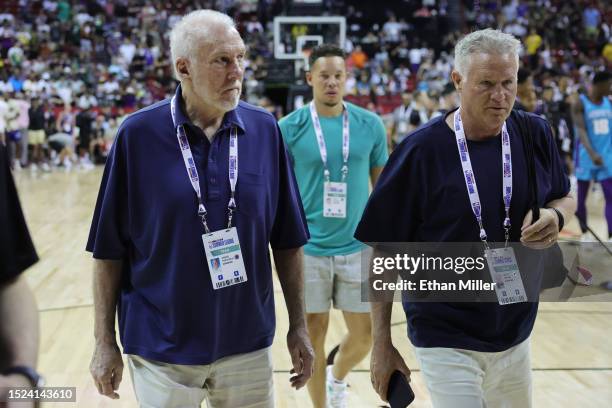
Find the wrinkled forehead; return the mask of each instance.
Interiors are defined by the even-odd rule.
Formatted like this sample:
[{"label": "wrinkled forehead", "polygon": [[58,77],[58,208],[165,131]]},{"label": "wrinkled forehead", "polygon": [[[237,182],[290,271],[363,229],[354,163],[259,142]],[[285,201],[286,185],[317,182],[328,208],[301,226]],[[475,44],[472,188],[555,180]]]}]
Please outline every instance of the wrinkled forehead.
[{"label": "wrinkled forehead", "polygon": [[224,53],[229,54],[234,54],[243,53],[245,50],[245,45],[237,30],[234,27],[220,26],[211,27],[209,33],[211,38],[207,38],[203,41],[204,44],[201,49],[202,55],[207,55],[220,54]]},{"label": "wrinkled forehead", "polygon": [[516,79],[518,72],[518,59],[517,55],[510,53],[475,53],[470,55],[467,71],[467,76],[479,76],[477,75],[512,77]]}]

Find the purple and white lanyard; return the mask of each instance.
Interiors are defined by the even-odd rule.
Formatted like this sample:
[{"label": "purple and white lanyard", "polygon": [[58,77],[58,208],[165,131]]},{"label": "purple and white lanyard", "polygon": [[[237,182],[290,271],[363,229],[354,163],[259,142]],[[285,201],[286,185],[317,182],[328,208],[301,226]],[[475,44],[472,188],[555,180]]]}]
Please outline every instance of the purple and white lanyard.
[{"label": "purple and white lanyard", "polygon": [[[310,104],[310,110],[311,116],[320,153],[324,168],[324,174],[325,182],[330,182],[330,173],[327,164],[327,152],[322,130],[316,109],[313,101]],[[345,182],[348,174],[349,144],[349,125],[348,110],[346,104],[342,104],[344,108],[343,113],[342,150],[343,160],[343,165],[341,169],[342,175],[342,182]]]},{"label": "purple and white lanyard", "polygon": [[[198,201],[198,215],[201,219],[206,233],[211,233],[207,224],[207,211],[203,201],[199,181],[199,176],[186,134],[183,126],[178,126],[176,122],[176,95],[171,99],[171,113],[174,126],[177,130],[177,138],[182,154],[185,166],[193,188],[196,194]],[[227,229],[231,228],[233,215],[236,209],[235,192],[238,176],[238,152],[237,131],[236,127],[232,127],[230,131],[229,152],[229,171],[230,193],[230,199],[228,205],[228,220]]]},{"label": "purple and white lanyard", "polygon": [[[454,129],[464,177],[472,209],[478,223],[480,230],[480,238],[488,250],[487,235],[482,220],[482,209],[478,191],[469,153],[466,139],[459,109],[454,113]],[[505,218],[503,224],[505,232],[505,247],[508,244],[511,225],[510,218],[510,206],[512,195],[512,166],[510,140],[505,121],[502,127],[502,148],[503,196],[505,211]]]}]

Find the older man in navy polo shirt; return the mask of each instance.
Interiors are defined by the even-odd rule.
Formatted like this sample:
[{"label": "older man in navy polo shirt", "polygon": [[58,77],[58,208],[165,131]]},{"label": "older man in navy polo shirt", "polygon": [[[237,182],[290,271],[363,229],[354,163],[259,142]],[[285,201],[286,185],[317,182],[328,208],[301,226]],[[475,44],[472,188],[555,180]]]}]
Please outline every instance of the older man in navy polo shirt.
[{"label": "older man in navy polo shirt", "polygon": [[198,407],[205,398],[211,407],[273,407],[272,372],[269,349],[275,332],[273,288],[268,244],[272,248],[289,315],[288,345],[293,365],[292,385],[300,389],[312,374],[313,354],[304,321],[302,246],[307,242],[308,232],[297,186],[277,124],[271,114],[240,101],[245,46],[228,15],[202,9],[185,16],[171,31],[170,44],[174,70],[181,83],[172,99],[161,102],[133,114],[122,124],[106,166],[87,246],[94,255],[95,349],[90,368],[100,393],[115,399],[124,366],[115,338],[115,314],[117,310],[121,340],[141,407]]},{"label": "older man in navy polo shirt", "polygon": [[[553,246],[565,221],[572,216],[575,206],[550,127],[545,120],[530,114],[523,119],[511,112],[516,94],[520,42],[512,36],[491,28],[471,33],[459,41],[455,48],[455,66],[451,77],[460,97],[460,107],[429,122],[415,131],[395,150],[374,189],[355,235],[363,242],[395,243],[402,242],[486,242],[476,246],[480,256],[512,261],[501,272],[513,271],[512,275],[502,275],[505,288],[519,288],[516,293],[524,292],[521,276],[541,277],[541,271],[536,269],[519,271],[514,253],[505,250],[503,242],[520,242],[534,250]],[[519,296],[510,298],[501,290],[495,303],[419,302],[407,298],[404,307],[408,322],[408,333],[435,408],[514,407],[532,407],[532,391],[529,338],[535,321],[538,305],[537,301],[526,301]],[[381,398],[386,399],[390,377],[396,369],[409,378],[410,372],[391,340],[390,322],[392,303],[372,302],[373,349],[371,359],[371,382]],[[521,131],[521,119],[532,131],[534,178],[538,186],[537,203],[541,217],[533,223],[532,202],[535,198],[527,180],[529,176],[525,143],[529,146],[528,135]]]}]

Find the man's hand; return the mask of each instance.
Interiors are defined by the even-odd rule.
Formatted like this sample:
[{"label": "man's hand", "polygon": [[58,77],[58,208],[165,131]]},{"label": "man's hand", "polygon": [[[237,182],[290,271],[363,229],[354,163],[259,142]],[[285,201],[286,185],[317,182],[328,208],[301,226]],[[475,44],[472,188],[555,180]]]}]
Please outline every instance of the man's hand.
[{"label": "man's hand", "polygon": [[526,246],[533,249],[544,249],[553,245],[557,241],[559,230],[559,220],[558,216],[554,210],[547,208],[540,208],[540,218],[535,223],[531,225],[533,215],[531,210],[526,214],[521,230],[521,242]]},{"label": "man's hand", "polygon": [[590,155],[591,159],[596,166],[603,166],[604,163],[602,158],[598,153],[594,152]]},{"label": "man's hand", "polygon": [[297,389],[299,389],[305,385],[313,373],[314,352],[307,331],[305,327],[300,327],[296,329],[290,329],[287,336],[287,345],[291,358],[293,367],[289,374],[297,374],[290,378],[291,386]]},{"label": "man's hand", "polygon": [[407,380],[410,381],[410,371],[400,354],[390,341],[375,341],[372,349],[370,366],[371,374],[371,381],[375,390],[382,400],[387,401],[388,386],[392,373],[397,370],[403,373]]},{"label": "man's hand", "polygon": [[122,378],[123,364],[121,353],[116,343],[101,342],[97,342],[95,348],[93,356],[90,365],[90,370],[96,386],[100,394],[104,395],[112,399],[119,399],[119,395],[114,391],[118,390]]}]

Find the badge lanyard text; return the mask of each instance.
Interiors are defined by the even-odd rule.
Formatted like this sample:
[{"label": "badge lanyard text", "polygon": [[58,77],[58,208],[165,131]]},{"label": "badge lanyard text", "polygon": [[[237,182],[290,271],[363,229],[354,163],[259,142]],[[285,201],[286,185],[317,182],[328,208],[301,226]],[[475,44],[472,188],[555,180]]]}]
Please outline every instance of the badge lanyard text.
[{"label": "badge lanyard text", "polygon": [[[198,200],[198,216],[200,217],[206,233],[210,233],[207,221],[207,211],[203,201],[199,181],[199,177],[184,127],[176,125],[176,117],[177,101],[175,95],[171,101],[171,113],[174,126],[176,129],[176,135],[188,175]],[[229,151],[229,171],[230,193],[230,199],[228,203],[228,220],[227,229],[231,228],[233,215],[236,209],[235,192],[238,176],[238,152],[237,131],[236,127],[232,127],[230,132]]]},{"label": "badge lanyard text", "polygon": [[[330,182],[330,172],[327,165],[327,150],[322,130],[316,109],[313,101],[310,104],[310,112],[320,153],[324,168],[324,174],[325,182]],[[346,105],[344,105],[343,116],[342,147],[343,165],[341,170],[342,176],[342,182],[345,182],[348,174],[349,144],[349,125],[348,110]]]},{"label": "badge lanyard text", "polygon": [[[482,220],[482,207],[472,166],[459,108],[454,115],[454,129],[465,181],[472,209],[478,223],[480,230],[480,238],[488,250],[487,235]],[[503,195],[505,214],[503,225],[505,232],[505,245],[507,248],[511,226],[510,217],[510,207],[512,195],[512,164],[511,155],[510,140],[505,121],[502,128],[502,151]]]}]

